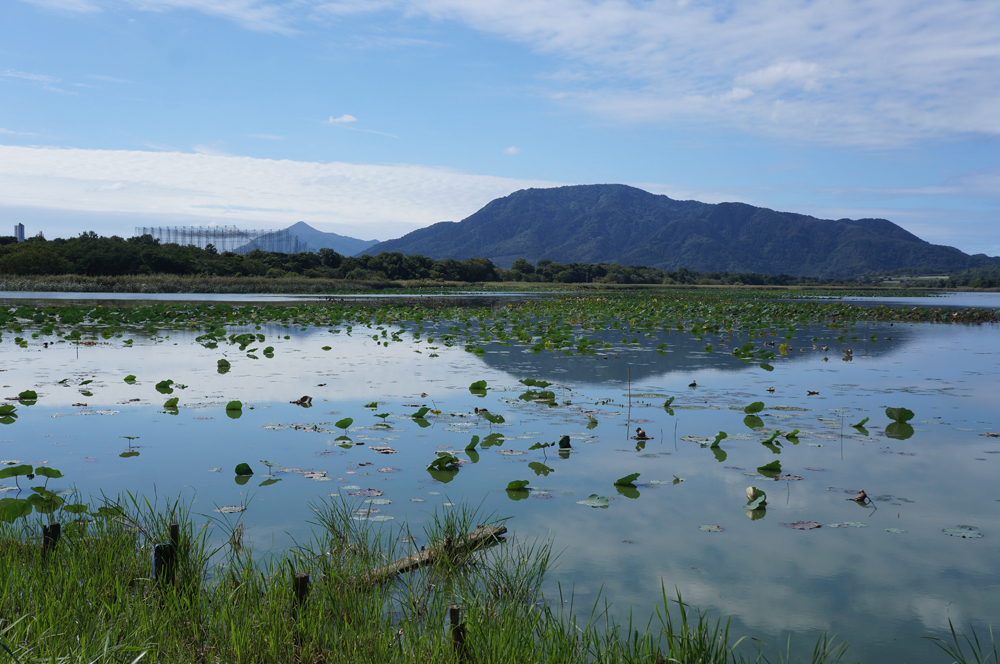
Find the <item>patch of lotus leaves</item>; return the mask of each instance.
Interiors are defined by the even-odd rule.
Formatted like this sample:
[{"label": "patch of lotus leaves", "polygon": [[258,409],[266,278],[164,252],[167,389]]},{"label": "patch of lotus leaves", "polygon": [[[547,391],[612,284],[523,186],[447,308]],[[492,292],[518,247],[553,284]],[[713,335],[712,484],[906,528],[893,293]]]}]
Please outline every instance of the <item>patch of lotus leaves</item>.
[{"label": "patch of lotus leaves", "polygon": [[583,500],[578,501],[576,503],[594,508],[608,508],[609,504],[609,498],[600,496],[597,494],[591,494],[589,497]]},{"label": "patch of lotus leaves", "polygon": [[955,537],[974,539],[983,538],[983,533],[978,528],[968,525],[957,525],[957,526],[942,529],[942,532],[948,535]]}]

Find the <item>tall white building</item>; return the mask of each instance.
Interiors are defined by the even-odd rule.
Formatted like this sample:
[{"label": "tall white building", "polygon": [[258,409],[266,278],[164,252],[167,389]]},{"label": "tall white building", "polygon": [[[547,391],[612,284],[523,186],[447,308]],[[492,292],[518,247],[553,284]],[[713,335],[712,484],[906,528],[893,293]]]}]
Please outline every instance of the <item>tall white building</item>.
[{"label": "tall white building", "polygon": [[23,242],[25,238],[24,233],[24,224],[19,223],[14,226],[15,235],[18,242]]}]

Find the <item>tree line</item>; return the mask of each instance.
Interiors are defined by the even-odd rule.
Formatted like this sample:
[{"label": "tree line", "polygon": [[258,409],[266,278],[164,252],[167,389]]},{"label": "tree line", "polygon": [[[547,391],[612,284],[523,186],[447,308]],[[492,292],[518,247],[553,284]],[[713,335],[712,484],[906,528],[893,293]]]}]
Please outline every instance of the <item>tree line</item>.
[{"label": "tree line", "polygon": [[484,258],[436,260],[425,256],[386,252],[373,256],[346,257],[328,248],[312,253],[279,253],[256,250],[243,254],[217,251],[212,245],[202,248],[192,245],[163,244],[149,234],[128,238],[99,236],[91,230],[75,238],[46,240],[41,234],[19,243],[12,237],[0,237],[0,275],[54,275],[115,276],[164,274],[200,276],[249,276],[271,278],[291,276],[362,281],[431,281],[472,283],[510,281],[552,283],[761,285],[766,286],[857,284],[860,280],[828,279],[747,273],[711,272],[702,273],[682,268],[672,271],[646,267],[611,264],[561,264],[544,258],[533,265],[524,258],[515,260],[507,270]]}]

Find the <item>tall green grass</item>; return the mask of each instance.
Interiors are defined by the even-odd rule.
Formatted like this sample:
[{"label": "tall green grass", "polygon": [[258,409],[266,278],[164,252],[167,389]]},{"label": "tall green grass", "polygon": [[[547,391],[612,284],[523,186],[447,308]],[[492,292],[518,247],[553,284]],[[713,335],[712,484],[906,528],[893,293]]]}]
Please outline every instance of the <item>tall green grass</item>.
[{"label": "tall green grass", "polygon": [[[412,534],[406,530],[379,530],[370,522],[353,520],[354,505],[337,500],[316,505],[315,537],[276,555],[260,555],[242,543],[240,518],[215,517],[215,525],[229,533],[218,546],[210,544],[209,529],[195,525],[196,517],[177,502],[162,507],[130,496],[104,510],[104,516],[78,522],[63,514],[63,538],[44,558],[38,536],[41,523],[0,524],[0,662],[345,662],[476,662],[522,664],[533,662],[695,662],[707,664],[745,662],[731,639],[728,622],[714,621],[664,592],[662,604],[647,623],[617,622],[607,605],[576,612],[570,596],[548,604],[540,591],[553,555],[549,542],[499,544],[468,553],[456,552],[435,564],[378,586],[363,583],[364,572],[413,551]],[[457,507],[434,515],[419,541],[432,547],[496,520],[469,508]],[[151,578],[151,547],[167,540],[171,522],[180,524],[178,569],[172,585]],[[450,605],[460,605],[466,632],[464,650],[456,650],[449,631],[448,616]],[[847,649],[820,640],[812,663],[840,661]],[[300,604],[293,593],[292,579],[307,572],[313,582],[307,599]],[[759,651],[753,661],[768,661]]]}]

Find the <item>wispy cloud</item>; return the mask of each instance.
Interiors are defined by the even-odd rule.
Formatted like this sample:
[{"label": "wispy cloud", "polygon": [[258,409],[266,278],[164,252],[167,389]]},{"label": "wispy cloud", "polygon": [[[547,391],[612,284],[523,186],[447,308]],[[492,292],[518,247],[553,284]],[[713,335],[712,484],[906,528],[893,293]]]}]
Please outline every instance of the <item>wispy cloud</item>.
[{"label": "wispy cloud", "polygon": [[352,123],[357,121],[357,118],[349,114],[345,114],[336,118],[331,115],[326,122],[332,124]]},{"label": "wispy cloud", "polygon": [[503,150],[503,154],[508,155],[517,155],[522,151],[514,145]]},{"label": "wispy cloud", "polygon": [[172,152],[67,149],[7,146],[0,145],[0,205],[132,215],[137,219],[159,215],[183,216],[202,224],[220,218],[220,210],[232,210],[228,214],[260,225],[279,225],[300,220],[364,229],[367,234],[389,237],[388,227],[398,234],[439,221],[463,219],[493,199],[523,188],[555,186],[559,183],[478,175],[442,168],[404,164],[385,165],[305,162]]},{"label": "wispy cloud", "polygon": [[0,134],[8,135],[21,136],[34,136],[38,134],[31,132],[22,132],[0,127]]},{"label": "wispy cloud", "polygon": [[71,94],[55,85],[62,81],[57,77],[49,75],[17,71],[8,69],[0,72],[0,76],[7,78],[23,80],[33,83],[47,90],[62,93]]},{"label": "wispy cloud", "polygon": [[995,86],[995,72],[1000,69],[1000,14],[991,0],[889,0],[850,2],[839,0],[704,0],[697,2],[606,0],[516,0],[473,2],[466,0],[89,0],[34,0],[48,6],[90,8],[128,6],[147,11],[190,10],[227,18],[249,29],[287,34],[377,12],[395,14],[403,31],[411,17],[453,22],[524,45],[551,60],[537,72],[552,101],[601,116],[612,122],[670,123],[685,122],[707,123],[784,138],[839,145],[894,146],[918,140],[969,134],[1000,135],[1000,86]]}]

